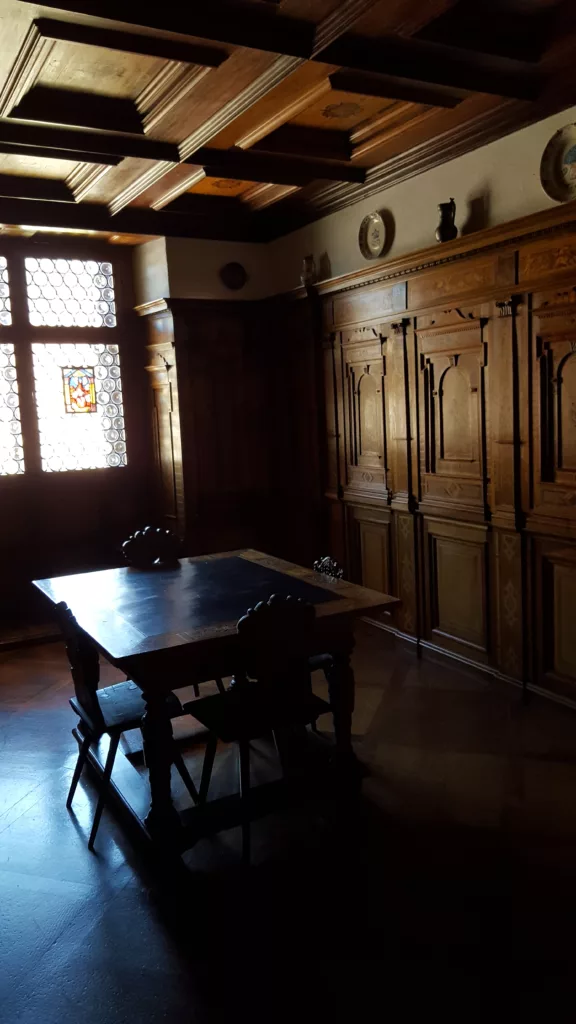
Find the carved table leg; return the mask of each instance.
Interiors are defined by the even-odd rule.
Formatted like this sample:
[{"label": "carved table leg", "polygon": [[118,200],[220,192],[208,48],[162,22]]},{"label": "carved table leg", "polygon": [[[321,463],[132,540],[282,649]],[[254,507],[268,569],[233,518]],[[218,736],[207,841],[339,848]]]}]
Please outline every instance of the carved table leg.
[{"label": "carved table leg", "polygon": [[172,802],[171,787],[171,772],[173,741],[172,727],[164,694],[144,693],[146,709],[142,722],[145,761],[149,772],[149,781],[151,796],[151,805],[145,823],[152,837],[156,839],[164,846],[175,847],[178,843],[178,833],[181,827],[179,816]]},{"label": "carved table leg", "polygon": [[353,756],[351,737],[355,685],[354,674],[350,663],[350,659],[354,644],[354,637],[350,635],[348,643],[332,654],[332,663],[326,671],[326,675],[328,682],[330,703],[332,707],[335,735],[335,741],[337,752]]}]

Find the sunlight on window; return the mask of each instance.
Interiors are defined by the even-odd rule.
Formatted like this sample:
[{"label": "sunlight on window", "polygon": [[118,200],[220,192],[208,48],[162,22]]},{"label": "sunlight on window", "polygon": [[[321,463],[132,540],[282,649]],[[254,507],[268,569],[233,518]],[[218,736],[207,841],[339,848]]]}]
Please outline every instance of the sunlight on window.
[{"label": "sunlight on window", "polygon": [[33,326],[92,327],[116,327],[117,321],[112,263],[105,262],[41,258],[25,258],[27,292],[30,322]]},{"label": "sunlight on window", "polygon": [[18,387],[16,372],[14,346],[10,343],[2,343],[0,347],[0,475],[9,475],[20,474],[24,472],[24,457],[19,405]]},{"label": "sunlight on window", "polygon": [[11,306],[7,261],[5,257],[0,256],[0,325],[9,327],[12,323]]},{"label": "sunlight on window", "polygon": [[42,469],[49,472],[121,467],[127,464],[123,401],[118,346],[99,344],[72,344],[34,343],[32,347],[37,411],[38,415]]}]

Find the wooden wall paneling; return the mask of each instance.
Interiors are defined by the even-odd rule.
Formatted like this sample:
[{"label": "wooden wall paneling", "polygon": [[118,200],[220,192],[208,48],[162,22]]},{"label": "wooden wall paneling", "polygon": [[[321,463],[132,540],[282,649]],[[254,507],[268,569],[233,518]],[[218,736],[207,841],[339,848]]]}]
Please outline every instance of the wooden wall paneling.
[{"label": "wooden wall paneling", "polygon": [[440,520],[425,516],[423,522],[426,589],[426,613],[427,639],[459,655],[486,663],[490,652],[490,621],[488,550],[488,527],[484,525]]},{"label": "wooden wall paneling", "polygon": [[410,393],[407,332],[409,321],[402,321],[385,325],[382,329],[386,337],[388,452],[391,499],[392,507],[398,509],[409,509],[412,490],[410,449],[412,432],[411,427]]},{"label": "wooden wall paneling", "polygon": [[576,701],[576,633],[574,629],[574,608],[576,601],[576,545],[536,535],[533,539],[534,603],[535,639],[535,679],[539,685],[564,699]]},{"label": "wooden wall paneling", "polygon": [[418,318],[417,327],[421,385],[420,394],[422,511],[438,510],[464,518],[471,517],[484,518],[486,510],[487,470],[486,459],[486,411],[487,353],[486,320],[470,311],[459,308]]},{"label": "wooden wall paneling", "polygon": [[348,505],[348,526],[350,533],[350,548],[352,556],[350,577],[365,586],[386,593],[394,593],[394,580],[392,550],[392,513],[390,509],[365,505]]},{"label": "wooden wall paneling", "polygon": [[388,502],[387,470],[386,342],[377,329],[371,327],[343,333],[342,346],[345,390],[344,413],[345,440],[347,457],[344,497],[359,496],[377,498]]},{"label": "wooden wall paneling", "polygon": [[322,447],[322,479],[324,498],[324,516],[326,524],[327,551],[343,566],[346,561],[346,547],[344,517],[344,507],[341,502],[342,488],[340,467],[342,438],[341,433],[340,383],[339,364],[341,352],[335,333],[332,332],[322,338],[323,375],[325,430],[324,443]]},{"label": "wooden wall paneling", "polygon": [[494,564],[494,624],[496,664],[502,673],[516,679],[524,679],[528,667],[525,647],[527,610],[527,577],[525,561],[524,514],[527,478],[528,436],[528,397],[527,374],[529,366],[527,323],[521,296],[514,295],[493,304],[491,320],[491,391],[490,395],[492,472],[491,505],[493,532]]},{"label": "wooden wall paneling", "polygon": [[576,535],[576,287],[569,286],[534,293],[533,300],[535,347],[533,373],[534,446],[535,452],[534,483],[534,516],[548,520],[549,528],[554,529],[553,523]]}]

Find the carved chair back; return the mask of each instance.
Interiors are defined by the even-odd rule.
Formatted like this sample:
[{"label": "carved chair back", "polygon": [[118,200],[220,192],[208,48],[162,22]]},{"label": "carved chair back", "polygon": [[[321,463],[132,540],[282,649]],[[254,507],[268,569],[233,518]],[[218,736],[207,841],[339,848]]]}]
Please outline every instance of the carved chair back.
[{"label": "carved chair back", "polygon": [[267,602],[261,602],[238,621],[237,629],[242,648],[243,672],[237,680],[253,680],[279,688],[285,688],[293,695],[309,693],[311,688],[308,660],[313,649],[313,638],[315,622],[315,607],[303,600],[288,596],[272,595]]},{"label": "carved chair back", "polygon": [[335,579],[342,579],[344,575],[344,571],[337,561],[328,556],[324,556],[314,562],[313,567],[314,571]]},{"label": "carved chair back", "polygon": [[100,677],[99,655],[95,646],[81,629],[65,602],[60,602],[55,609],[58,623],[63,634],[77,701],[86,712],[96,729],[104,729],[104,723],[100,705],[96,695]]}]

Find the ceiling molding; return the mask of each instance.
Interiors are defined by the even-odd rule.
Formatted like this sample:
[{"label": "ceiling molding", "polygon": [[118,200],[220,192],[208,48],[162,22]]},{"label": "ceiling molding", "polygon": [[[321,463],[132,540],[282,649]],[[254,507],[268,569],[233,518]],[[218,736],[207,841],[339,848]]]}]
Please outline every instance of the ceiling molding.
[{"label": "ceiling molding", "polygon": [[130,33],[107,28],[99,28],[81,23],[44,18],[40,18],[33,23],[40,35],[47,40],[72,42],[77,44],[95,46],[107,49],[153,57],[158,57],[166,60],[199,65],[208,68],[218,67],[229,57],[226,51],[213,46],[189,43],[184,41],[137,33]]},{"label": "ceiling molding", "polygon": [[352,159],[362,159],[409,128],[411,129],[429,120],[438,114],[438,109],[433,107],[419,111],[411,105],[405,105],[412,108],[407,112],[410,116],[399,124],[389,126],[378,130],[381,126],[393,118],[387,118],[377,119],[373,126],[374,134],[355,145]]},{"label": "ceiling molding", "polygon": [[384,68],[390,77],[514,98],[536,100],[541,93],[545,81],[540,73],[517,62],[458,50],[450,46],[393,36],[373,40],[354,36],[347,36],[334,41],[321,55],[322,61],[369,73],[381,73]]},{"label": "ceiling molding", "polygon": [[152,202],[151,208],[155,210],[161,210],[181,195],[187,192],[206,177],[206,171],[202,168],[197,168],[189,175],[184,180],[180,181],[161,196]]},{"label": "ceiling molding", "polygon": [[37,124],[31,124],[10,120],[0,121],[0,143],[19,144],[60,151],[60,159],[69,159],[68,152],[92,154],[106,154],[111,156],[140,158],[159,161],[178,162],[179,156],[178,147],[174,144],[151,139],[147,137],[127,136],[117,133],[77,130]]},{"label": "ceiling molding", "polygon": [[317,26],[314,39],[313,55],[318,54],[346,32],[361,18],[371,10],[381,0],[345,0]]},{"label": "ceiling molding", "polygon": [[439,107],[452,108],[458,105],[467,94],[463,91],[457,91],[445,87],[428,85],[424,83],[398,79],[387,75],[379,75],[346,69],[342,69],[331,74],[329,79],[332,89],[360,95],[432,105]]},{"label": "ceiling molding", "polygon": [[156,184],[159,181],[176,165],[170,162],[160,162],[153,165],[144,172],[136,177],[132,182],[119,192],[109,204],[109,210],[112,215],[116,215],[149,188]]},{"label": "ceiling molding", "polygon": [[288,186],[265,183],[259,183],[242,195],[242,201],[248,205],[252,211],[256,211],[261,210],[284,198],[298,190],[298,186]]},{"label": "ceiling molding", "polygon": [[95,186],[111,169],[110,165],[95,164],[83,162],[76,166],[66,180],[66,184],[71,191],[76,202],[81,202]]},{"label": "ceiling molding", "polygon": [[177,103],[181,102],[196,85],[210,72],[211,68],[171,62],[162,67],[158,73],[148,84],[135,101],[137,108],[142,114],[143,126],[146,133],[152,132],[169,113]]},{"label": "ceiling molding", "polygon": [[0,117],[6,117],[34,83],[52,52],[54,42],[41,36],[35,24],[32,23],[25,37],[6,81],[0,93]]}]

